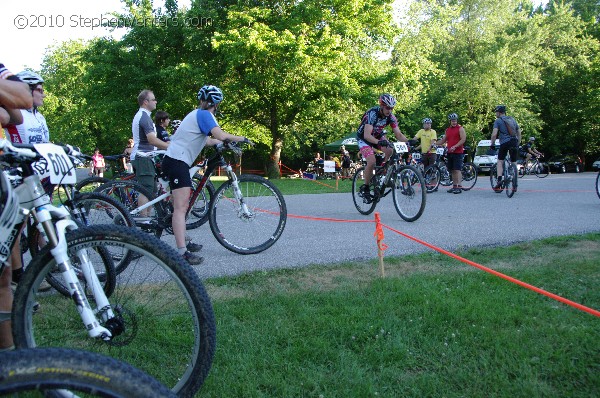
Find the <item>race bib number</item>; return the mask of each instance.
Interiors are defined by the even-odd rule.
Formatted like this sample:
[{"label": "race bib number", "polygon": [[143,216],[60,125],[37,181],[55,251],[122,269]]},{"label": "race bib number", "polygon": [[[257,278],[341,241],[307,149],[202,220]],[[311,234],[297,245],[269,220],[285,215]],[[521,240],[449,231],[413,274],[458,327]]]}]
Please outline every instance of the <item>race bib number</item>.
[{"label": "race bib number", "polygon": [[408,148],[405,142],[394,142],[393,144],[396,152],[399,153],[404,153],[408,152]]},{"label": "race bib number", "polygon": [[421,154],[419,153],[414,153],[413,156],[414,159],[417,160],[421,159]]},{"label": "race bib number", "polygon": [[33,164],[34,169],[41,179],[49,177],[52,184],[76,184],[76,175],[74,166],[69,157],[67,156],[62,147],[52,144],[45,143],[47,144],[33,144],[37,152],[45,158]]},{"label": "race bib number", "polygon": [[444,147],[440,147],[436,149],[436,153],[439,155],[443,155],[445,151],[445,148]]}]

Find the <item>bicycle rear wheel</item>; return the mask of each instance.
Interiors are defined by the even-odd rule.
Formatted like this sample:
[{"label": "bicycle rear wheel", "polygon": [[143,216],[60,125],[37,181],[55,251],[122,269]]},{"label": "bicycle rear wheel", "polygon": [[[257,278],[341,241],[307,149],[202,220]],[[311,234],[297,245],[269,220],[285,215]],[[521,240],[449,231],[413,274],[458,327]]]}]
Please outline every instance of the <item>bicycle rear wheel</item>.
[{"label": "bicycle rear wheel", "polygon": [[505,183],[506,193],[507,197],[511,198],[517,190],[518,179],[516,171],[514,166],[511,161],[509,164],[507,172],[505,174]]},{"label": "bicycle rear wheel", "polygon": [[[107,308],[98,308],[94,299],[90,299],[90,303],[102,325],[113,331],[113,337],[107,341],[89,337],[77,309],[72,300],[54,292],[41,293],[38,287],[57,262],[46,247],[32,260],[29,271],[24,273],[14,298],[12,323],[15,342],[18,348],[47,347],[74,347],[114,357],[145,371],[170,388],[180,396],[193,396],[202,385],[210,369],[215,348],[215,322],[212,307],[203,285],[194,271],[179,254],[166,244],[151,236],[132,229],[118,226],[94,226],[71,231],[67,235],[69,253],[86,248],[92,262],[98,261],[94,248],[124,247],[134,253],[134,258],[125,271],[118,275],[116,288],[108,300],[116,316],[107,320]],[[38,301],[41,310],[34,313],[33,308]]]},{"label": "bicycle rear wheel", "polygon": [[426,202],[426,193],[425,182],[420,172],[415,168],[411,166],[401,166],[395,170],[393,192],[392,190],[395,209],[402,219],[409,222],[417,220],[422,214],[425,208]]},{"label": "bicycle rear wheel", "polygon": [[354,174],[352,182],[352,191],[353,201],[356,208],[361,214],[366,215],[371,214],[376,207],[377,201],[372,198],[364,198],[360,188],[364,183],[364,167],[360,167]]},{"label": "bicycle rear wheel", "polygon": [[[18,396],[25,392],[29,392],[28,396],[57,396],[64,397],[68,396],[89,397],[96,396],[116,398],[128,398],[147,397],[152,398],[177,397],[172,391],[147,374],[126,363],[110,357],[89,352],[69,349],[51,348],[43,349],[23,349],[1,354],[3,364],[0,368],[0,395],[12,394]],[[77,395],[72,394],[77,391]]]},{"label": "bicycle rear wheel", "polygon": [[432,192],[438,189],[440,182],[440,173],[439,169],[435,165],[431,165],[426,168],[423,174],[423,177],[425,181],[427,192]]},{"label": "bicycle rear wheel", "polygon": [[534,166],[533,171],[535,175],[539,178],[544,178],[548,176],[549,174],[549,166],[538,161]]},{"label": "bicycle rear wheel", "polygon": [[497,175],[497,169],[495,165],[490,169],[490,183],[492,188],[495,193],[501,193],[503,190],[502,186],[500,189],[496,190],[495,188],[498,182]]},{"label": "bicycle rear wheel", "polygon": [[239,190],[236,192],[231,180],[224,183],[217,190],[210,206],[209,222],[211,230],[218,242],[227,249],[240,254],[253,254],[261,252],[272,246],[279,238],[284,230],[287,218],[287,210],[284,198],[278,188],[269,181],[259,176],[242,174],[237,179]]},{"label": "bicycle rear wheel", "polygon": [[462,190],[467,191],[473,188],[477,181],[478,176],[476,167],[473,163],[469,162],[465,162],[461,170],[462,176]]},{"label": "bicycle rear wheel", "polygon": [[[140,195],[146,197],[149,201],[153,200],[155,196],[138,183],[132,180],[119,180],[106,183],[97,188],[95,192],[99,192],[109,196],[123,205],[130,213],[139,207],[139,201]],[[171,225],[165,225],[165,220],[166,212],[163,202],[158,202],[144,210],[145,214],[139,213],[132,217],[136,226],[145,232],[150,232],[159,238],[162,234],[164,229]]]}]

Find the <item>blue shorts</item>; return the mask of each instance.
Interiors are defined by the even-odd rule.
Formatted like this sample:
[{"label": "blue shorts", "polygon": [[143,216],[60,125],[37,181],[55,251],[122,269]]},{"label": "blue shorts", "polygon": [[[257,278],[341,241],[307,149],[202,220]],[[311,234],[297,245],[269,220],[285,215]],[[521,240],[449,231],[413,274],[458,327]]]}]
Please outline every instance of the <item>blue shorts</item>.
[{"label": "blue shorts", "polygon": [[463,165],[463,162],[464,154],[448,153],[447,158],[447,166],[449,170],[461,170]]}]

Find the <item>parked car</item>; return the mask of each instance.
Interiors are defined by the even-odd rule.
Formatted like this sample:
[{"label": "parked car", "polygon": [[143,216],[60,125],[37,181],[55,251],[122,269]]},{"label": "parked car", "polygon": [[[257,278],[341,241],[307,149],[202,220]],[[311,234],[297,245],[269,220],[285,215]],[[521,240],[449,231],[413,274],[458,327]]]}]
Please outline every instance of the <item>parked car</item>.
[{"label": "parked car", "polygon": [[583,165],[581,159],[575,154],[566,154],[552,157],[548,162],[551,171],[554,172],[564,173],[568,171],[573,171],[576,173],[583,171]]},{"label": "parked car", "polygon": [[592,169],[595,171],[600,170],[600,158],[596,160],[592,165]]}]

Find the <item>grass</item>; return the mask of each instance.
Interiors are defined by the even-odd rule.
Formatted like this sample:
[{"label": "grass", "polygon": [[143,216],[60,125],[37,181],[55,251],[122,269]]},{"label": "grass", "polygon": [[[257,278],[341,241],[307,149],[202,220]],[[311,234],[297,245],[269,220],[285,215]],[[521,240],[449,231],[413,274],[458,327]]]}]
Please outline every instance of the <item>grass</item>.
[{"label": "grass", "polygon": [[[379,279],[376,261],[254,273],[204,281],[214,304],[217,322],[218,346],[211,373],[198,397],[470,397],[600,397],[600,324],[598,318],[436,253],[385,259],[387,278]],[[552,238],[505,248],[473,249],[459,254],[467,258],[592,308],[600,309],[600,233],[581,236]]]}]

